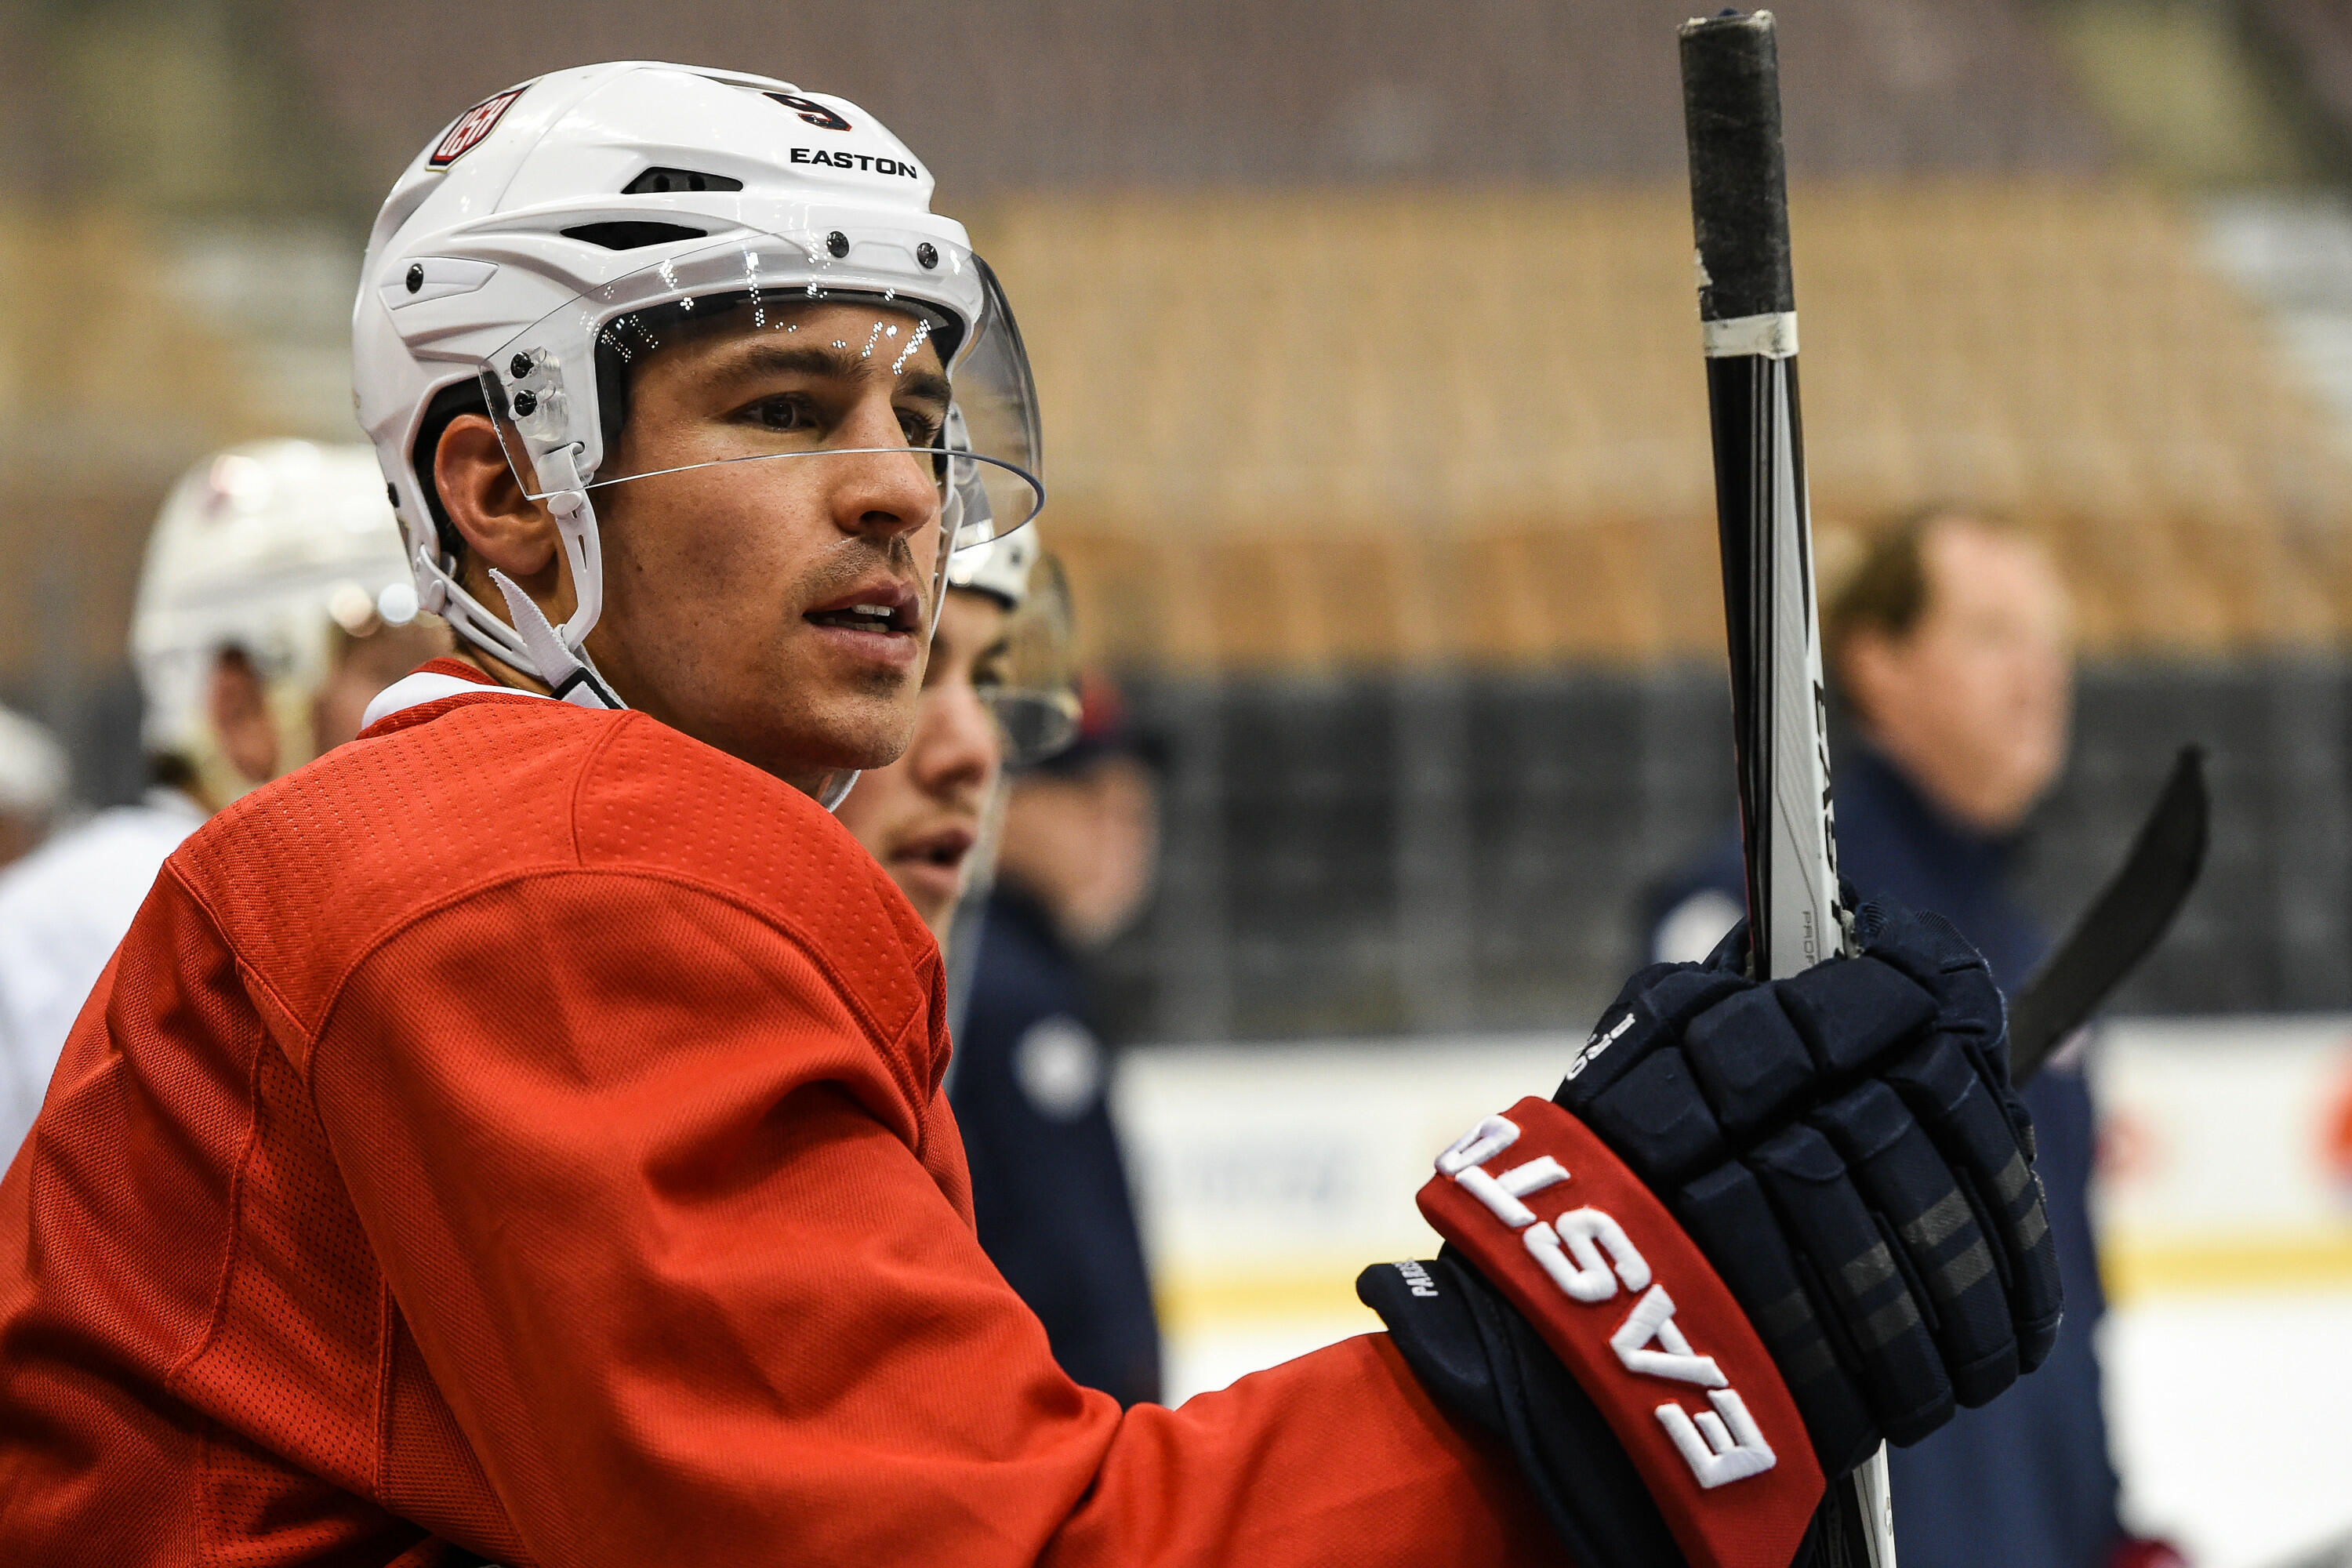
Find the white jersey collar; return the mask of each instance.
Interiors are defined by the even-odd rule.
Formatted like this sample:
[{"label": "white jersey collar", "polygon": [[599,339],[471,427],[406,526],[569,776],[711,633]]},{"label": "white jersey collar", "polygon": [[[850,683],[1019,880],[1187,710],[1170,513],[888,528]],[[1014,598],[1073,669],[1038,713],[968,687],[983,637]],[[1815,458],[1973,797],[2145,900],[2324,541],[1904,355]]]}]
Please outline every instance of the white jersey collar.
[{"label": "white jersey collar", "polygon": [[483,679],[470,679],[433,670],[422,670],[407,675],[383,689],[368,704],[362,714],[362,731],[408,709],[457,695],[488,693],[544,700],[542,694],[499,685]]}]

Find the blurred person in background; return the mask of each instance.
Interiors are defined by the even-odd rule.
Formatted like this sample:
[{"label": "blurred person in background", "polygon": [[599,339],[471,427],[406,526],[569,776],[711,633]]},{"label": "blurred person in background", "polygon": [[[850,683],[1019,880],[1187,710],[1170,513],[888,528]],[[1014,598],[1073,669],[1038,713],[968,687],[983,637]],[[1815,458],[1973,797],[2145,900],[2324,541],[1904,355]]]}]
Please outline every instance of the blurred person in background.
[{"label": "blurred person in background", "polygon": [[959,901],[974,880],[987,881],[988,832],[998,811],[1004,764],[1024,760],[1024,748],[1053,749],[1067,740],[1072,715],[1056,729],[1011,717],[1017,710],[1040,702],[1056,711],[1055,673],[1023,658],[1030,649],[1024,609],[1040,545],[1034,526],[958,551],[949,564],[947,592],[925,663],[913,733],[906,752],[887,766],[863,771],[835,815],[881,865],[946,951]]},{"label": "blurred person in background", "polygon": [[[1034,528],[958,552],[925,671],[912,741],[898,762],[865,772],[835,814],[883,867],[940,942],[966,996],[950,1068],[950,1089],[971,1166],[982,1246],[1045,1325],[1056,1359],[1072,1378],[1132,1404],[1159,1394],[1159,1341],[1132,1205],[1105,1095],[1103,1052],[1087,1018],[1083,953],[1122,930],[1147,891],[1156,837],[1150,776],[1124,748],[1115,699],[1100,682],[1091,691],[1091,730],[1083,729],[1064,678],[1069,634],[1059,582],[1048,562],[1034,603],[1029,586],[1038,546]],[[1005,762],[1042,763],[1004,789]],[[954,919],[967,895],[981,907],[978,921]],[[1044,761],[1073,739],[1078,743],[1066,763]]]},{"label": "blurred person in background", "polygon": [[[1853,743],[1843,748],[1833,776],[1839,870],[1864,900],[1886,898],[1947,917],[1983,953],[2004,993],[2013,996],[2042,956],[2048,940],[2011,890],[2010,873],[2024,818],[2062,771],[2070,736],[2073,667],[2070,596],[2042,545],[1998,516],[1960,507],[1935,507],[1903,517],[1874,536],[1824,605],[1823,658],[1853,721]],[[1994,1405],[1969,1411],[1915,1447],[1890,1450],[1898,1554],[1905,1568],[2095,1568],[2161,1548],[2127,1539],[2117,1520],[2118,1480],[2110,1458],[2094,1337],[2105,1307],[2087,1202],[2095,1144],[2091,1100],[2079,1066],[2061,1058],[2022,1091],[2039,1135],[2039,1161],[2067,1300],[2060,1341],[2039,1373]],[[1652,957],[1671,962],[1703,957],[1745,909],[1737,830],[1671,890],[1651,931]]]},{"label": "blurred person in background", "polygon": [[[950,1069],[950,1099],[964,1133],[982,1247],[1044,1323],[1063,1372],[1129,1405],[1160,1393],[1160,1338],[1118,1138],[1103,1092],[1103,1052],[1087,1017],[1085,952],[1118,934],[1147,895],[1156,837],[1150,774],[1124,747],[1111,689],[1093,687],[1087,732],[1065,684],[1069,621],[1051,563],[1029,602],[1037,537],[1033,527],[955,554],[906,755],[861,775],[836,812],[939,938],[964,995]],[[1006,761],[1041,763],[1004,788]],[[1065,765],[1047,762],[1076,732],[1078,745]],[[968,895],[980,907],[980,920],[954,920]]]},{"label": "blurred person in background", "polygon": [[1073,1379],[1131,1405],[1160,1398],[1160,1339],[1119,1139],[1107,1099],[1108,1066],[1089,998],[1088,956],[1121,933],[1142,908],[1152,884],[1158,849],[1157,787],[1149,747],[1129,722],[1115,688],[1092,675],[1085,680],[1076,738],[1063,751],[1011,780],[993,884],[984,911],[965,1024],[957,1038],[950,1093],[969,1156],[978,1234],[984,1250],[1045,1326],[1056,1361]]},{"label": "blurred person in background", "polygon": [[167,498],[151,538],[134,608],[131,651],[146,703],[142,729],[152,784],[139,803],[100,812],[0,873],[0,1158],[12,1158],[38,1110],[67,1034],[169,854],[215,811],[358,733],[366,704],[379,690],[446,647],[437,621],[418,617],[415,594],[372,448],[271,440],[228,448],[190,469]]},{"label": "blurred person in background", "polygon": [[0,708],[0,868],[24,858],[47,837],[66,798],[70,772],[64,752],[47,728],[7,709]]}]

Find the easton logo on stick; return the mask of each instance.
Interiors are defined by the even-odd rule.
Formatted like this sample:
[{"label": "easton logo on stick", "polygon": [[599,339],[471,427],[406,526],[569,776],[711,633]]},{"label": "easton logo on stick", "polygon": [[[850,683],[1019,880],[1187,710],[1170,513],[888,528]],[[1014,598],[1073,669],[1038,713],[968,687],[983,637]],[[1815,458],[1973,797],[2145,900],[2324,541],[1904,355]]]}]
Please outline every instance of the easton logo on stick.
[{"label": "easton logo on stick", "polygon": [[453,122],[428,156],[428,166],[445,169],[488,135],[509,107],[527,90],[528,84],[497,94],[468,110]]}]

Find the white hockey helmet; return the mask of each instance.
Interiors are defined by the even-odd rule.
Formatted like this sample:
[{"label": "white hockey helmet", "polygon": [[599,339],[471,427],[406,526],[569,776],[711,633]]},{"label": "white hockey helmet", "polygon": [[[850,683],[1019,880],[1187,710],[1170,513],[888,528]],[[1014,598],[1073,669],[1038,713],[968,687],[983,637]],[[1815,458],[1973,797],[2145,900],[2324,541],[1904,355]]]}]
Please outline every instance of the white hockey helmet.
[{"label": "white hockey helmet", "polygon": [[315,748],[310,705],[331,671],[337,626],[352,636],[414,619],[419,610],[400,535],[370,448],[278,439],[230,447],[192,468],[170,491],[150,539],[133,611],[131,650],[145,696],[144,741],[150,752],[181,756],[217,804],[253,787],[221,757],[207,713],[210,675],[222,650],[241,649],[262,679],[286,768],[308,760]]},{"label": "white hockey helmet", "polygon": [[1008,610],[1002,658],[992,662],[989,679],[979,693],[996,721],[1007,765],[1018,767],[1034,763],[1063,750],[1076,735],[1080,709],[1073,606],[1059,559],[1044,552],[1034,525],[956,551],[949,567],[948,586],[992,596]]},{"label": "white hockey helmet", "polygon": [[[598,489],[654,475],[615,472],[609,454],[625,406],[627,363],[678,322],[726,314],[748,331],[787,331],[803,303],[838,300],[880,307],[859,352],[901,363],[929,340],[951,379],[954,405],[944,430],[920,442],[941,493],[940,576],[954,546],[1016,530],[1043,505],[1035,402],[1025,353],[1003,295],[959,224],[929,211],[933,177],[889,132],[855,104],[768,78],[651,62],[616,62],[554,72],[493,96],[460,116],[416,157],[388,196],[370,240],[353,315],[355,403],[396,501],[423,607],[444,614],[462,638],[583,706],[620,707],[581,650],[601,611],[603,576],[593,496]],[[512,623],[488,612],[457,584],[455,541],[437,518],[429,442],[478,388],[525,489],[557,519],[578,607],[554,628],[519,589],[494,572]]]},{"label": "white hockey helmet", "polygon": [[1031,576],[1042,547],[1034,526],[994,537],[980,540],[952,552],[947,571],[947,585],[989,595],[1012,611],[1020,610],[1028,595]]},{"label": "white hockey helmet", "polygon": [[46,727],[5,708],[0,708],[0,814],[45,822],[62,806],[69,783],[69,768],[64,750]]}]

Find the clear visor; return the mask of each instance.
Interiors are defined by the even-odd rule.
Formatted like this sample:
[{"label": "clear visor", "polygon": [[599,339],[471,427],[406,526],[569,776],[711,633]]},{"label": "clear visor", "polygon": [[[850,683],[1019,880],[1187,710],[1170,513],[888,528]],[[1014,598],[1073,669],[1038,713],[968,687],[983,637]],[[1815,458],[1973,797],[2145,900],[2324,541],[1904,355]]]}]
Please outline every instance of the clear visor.
[{"label": "clear visor", "polygon": [[482,371],[486,399],[512,468],[535,500],[583,490],[608,519],[640,504],[683,505],[863,526],[903,541],[929,578],[932,610],[948,552],[1021,528],[1044,504],[1034,391],[1017,327],[993,277],[977,257],[910,236],[862,232],[854,242],[838,231],[730,244],[628,275],[521,333]]},{"label": "clear visor", "polygon": [[1002,657],[979,693],[997,723],[1007,766],[1017,767],[1039,762],[1063,750],[1076,734],[1080,710],[1073,613],[1066,578],[1056,557],[1046,553],[1033,567],[1024,603],[1008,617]]}]

